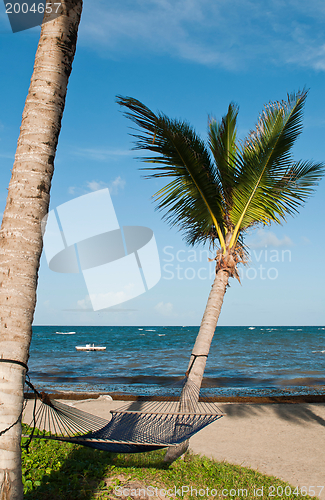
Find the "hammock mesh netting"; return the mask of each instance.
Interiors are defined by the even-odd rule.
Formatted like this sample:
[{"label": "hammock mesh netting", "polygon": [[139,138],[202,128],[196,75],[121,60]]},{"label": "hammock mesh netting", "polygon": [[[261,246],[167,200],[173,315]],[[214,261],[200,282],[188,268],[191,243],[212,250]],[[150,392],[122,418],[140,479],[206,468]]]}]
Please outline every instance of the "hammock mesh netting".
[{"label": "hammock mesh netting", "polygon": [[62,403],[36,391],[33,415],[33,419],[30,425],[30,438],[56,439],[112,452],[129,453],[134,453],[154,450],[178,444],[188,439],[201,429],[220,418],[223,414],[215,403],[199,398],[199,389],[189,379],[185,379],[180,399],[159,397],[151,398],[139,397],[137,401],[130,402],[116,409],[109,411],[107,420]]}]

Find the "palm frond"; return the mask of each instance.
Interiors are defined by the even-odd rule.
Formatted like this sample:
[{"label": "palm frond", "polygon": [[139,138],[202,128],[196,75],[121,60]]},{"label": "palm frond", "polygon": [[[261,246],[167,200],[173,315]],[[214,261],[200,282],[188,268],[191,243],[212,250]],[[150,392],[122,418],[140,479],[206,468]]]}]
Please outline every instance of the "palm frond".
[{"label": "palm frond", "polygon": [[152,172],[147,177],[167,177],[170,181],[154,195],[157,209],[164,211],[164,218],[172,225],[176,225],[184,232],[186,241],[191,244],[208,241],[213,244],[218,240],[224,255],[231,249],[233,254],[244,255],[243,236],[249,227],[274,222],[281,223],[288,214],[294,214],[310,195],[324,174],[324,164],[307,161],[295,162],[291,154],[292,146],[302,130],[302,113],[308,92],[304,90],[288,96],[287,100],[268,104],[260,117],[255,130],[251,132],[241,147],[236,144],[236,123],[238,112],[237,106],[231,103],[226,114],[219,123],[212,119],[209,124],[209,150],[190,125],[183,121],[170,119],[164,114],[153,112],[136,99],[118,96],[116,101],[127,110],[124,114],[137,125],[135,137],[135,149],[149,151],[149,155],[140,159],[152,165],[144,169]]},{"label": "palm frond", "polygon": [[251,133],[243,147],[241,154],[237,156],[237,172],[240,172],[237,179],[237,184],[232,193],[233,202],[230,214],[230,219],[235,226],[235,230],[230,245],[234,245],[240,231],[258,223],[268,224],[273,221],[279,223],[285,219],[286,215],[296,212],[298,207],[313,190],[314,186],[318,183],[324,172],[322,164],[313,164],[309,162],[294,163],[290,151],[302,128],[302,112],[307,94],[306,90],[289,96],[287,101],[272,103],[267,106],[261,116],[255,131]]},{"label": "palm frond", "polygon": [[237,172],[236,165],[236,156],[237,152],[236,137],[236,125],[239,108],[234,103],[230,103],[227,114],[222,119],[220,123],[215,120],[210,120],[208,129],[209,145],[215,160],[218,180],[221,186],[224,200],[227,205],[228,209],[231,207],[232,201],[231,193],[236,183]]},{"label": "palm frond", "polygon": [[224,208],[219,179],[209,153],[204,143],[187,123],[179,120],[171,120],[163,114],[155,114],[138,100],[128,97],[117,96],[117,102],[129,110],[123,114],[142,129],[132,136],[136,138],[135,149],[151,151],[152,155],[142,158],[144,162],[154,164],[144,169],[154,172],[146,177],[173,177],[172,181],[154,195],[158,209],[165,211],[164,216],[171,225],[177,225],[185,234],[185,238],[188,243],[193,244],[210,239],[218,239],[221,247],[225,248]]}]

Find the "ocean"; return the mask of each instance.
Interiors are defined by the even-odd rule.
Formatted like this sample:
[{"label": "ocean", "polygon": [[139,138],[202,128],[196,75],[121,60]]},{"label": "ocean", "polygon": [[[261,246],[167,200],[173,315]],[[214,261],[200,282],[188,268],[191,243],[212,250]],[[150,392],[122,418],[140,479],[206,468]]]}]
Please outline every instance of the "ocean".
[{"label": "ocean", "polygon": [[[174,382],[182,378],[186,372],[192,348],[198,331],[198,327],[142,326],[127,327],[57,326],[34,326],[29,361],[29,378],[37,389],[49,392],[63,391],[96,392],[116,392],[130,394],[150,394],[167,393]],[[288,327],[247,326],[241,327],[217,327],[207,362],[203,386],[209,395],[220,396],[263,396],[325,394],[325,327]],[[107,347],[105,352],[79,352],[74,347],[88,343]]]}]

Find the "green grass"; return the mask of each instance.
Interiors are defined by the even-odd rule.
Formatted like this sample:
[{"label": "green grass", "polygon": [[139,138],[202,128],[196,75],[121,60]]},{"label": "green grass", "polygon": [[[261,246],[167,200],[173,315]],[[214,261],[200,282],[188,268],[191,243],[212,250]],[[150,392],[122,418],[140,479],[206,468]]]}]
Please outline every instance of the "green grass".
[{"label": "green grass", "polygon": [[[179,460],[169,466],[163,463],[164,451],[132,455],[113,454],[76,445],[54,441],[48,441],[33,439],[28,453],[23,448],[22,457],[24,500],[72,500],[79,499],[86,500],[123,498],[116,495],[115,487],[128,488],[124,497],[133,495],[134,500],[140,500],[139,496],[135,497],[132,488],[150,487],[161,489],[180,489],[184,486],[192,487],[198,490],[198,494],[187,492],[182,497],[181,492],[170,497],[187,499],[191,498],[207,500],[207,498],[240,500],[245,499],[293,499],[297,500],[315,498],[306,495],[296,488],[273,477],[263,475],[251,469],[219,462],[186,453],[184,460]],[[263,495],[257,496],[261,491],[263,487]]]}]

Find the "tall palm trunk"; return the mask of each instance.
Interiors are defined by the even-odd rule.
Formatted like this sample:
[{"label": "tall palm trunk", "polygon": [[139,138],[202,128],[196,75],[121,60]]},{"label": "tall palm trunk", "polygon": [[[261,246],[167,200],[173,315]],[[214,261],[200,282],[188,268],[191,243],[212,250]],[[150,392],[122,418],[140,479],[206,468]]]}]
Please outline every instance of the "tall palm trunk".
[{"label": "tall palm trunk", "polygon": [[[68,81],[75,53],[78,29],[82,8],[82,0],[61,0],[62,14],[56,19],[43,24],[35,60],[34,71],[25,105],[12,175],[9,186],[7,202],[0,233],[0,305],[1,309],[0,328],[0,358],[27,363],[32,332],[31,327],[34,314],[39,263],[42,249],[41,221],[48,211],[50,186],[54,167],[54,161],[65,102]],[[15,500],[22,499],[20,448],[21,429],[20,418],[23,402],[23,390],[25,370],[22,365],[0,361],[0,431],[10,429],[0,436],[0,500]]]},{"label": "tall palm trunk", "polygon": [[228,284],[229,276],[228,271],[223,270],[219,270],[216,275],[208,300],[194,347],[192,353],[189,365],[190,372],[187,377],[198,386],[200,388],[208,355],[221,310],[226,289]]},{"label": "tall palm trunk", "polygon": [[[219,270],[216,274],[214,282],[211,289],[206,307],[190,360],[187,373],[188,380],[183,389],[180,402],[181,406],[186,406],[186,402],[187,383],[194,383],[199,389],[201,386],[207,358],[222,306],[224,297],[228,283],[229,277],[229,272],[225,270]],[[180,444],[169,448],[168,449],[163,461],[170,463],[186,452],[190,441],[188,440]]]}]

